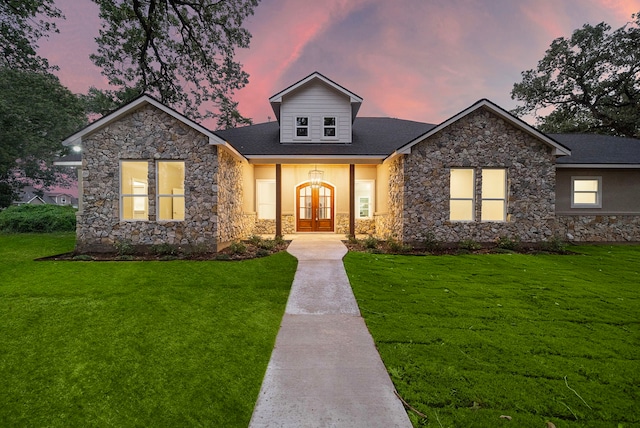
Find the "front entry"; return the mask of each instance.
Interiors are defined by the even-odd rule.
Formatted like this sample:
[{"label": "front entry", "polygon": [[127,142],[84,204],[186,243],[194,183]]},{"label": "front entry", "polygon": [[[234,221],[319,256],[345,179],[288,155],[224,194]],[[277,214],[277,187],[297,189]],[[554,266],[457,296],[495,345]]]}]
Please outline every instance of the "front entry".
[{"label": "front entry", "polygon": [[297,186],[296,191],[297,208],[296,223],[296,230],[299,232],[333,232],[334,228],[334,188],[326,183],[323,183],[317,186],[313,186],[309,183]]}]

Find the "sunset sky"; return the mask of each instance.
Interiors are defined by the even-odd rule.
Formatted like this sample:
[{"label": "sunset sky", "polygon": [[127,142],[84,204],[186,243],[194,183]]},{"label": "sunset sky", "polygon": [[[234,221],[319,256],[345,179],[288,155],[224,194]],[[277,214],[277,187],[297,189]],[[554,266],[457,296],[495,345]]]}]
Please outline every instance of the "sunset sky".
[{"label": "sunset sky", "polygon": [[[640,11],[640,0],[263,0],[245,25],[253,36],[250,49],[238,51],[238,58],[250,76],[250,84],[236,94],[241,113],[259,123],[274,117],[267,98],[316,70],[364,98],[359,116],[388,116],[438,124],[481,98],[487,98],[508,110],[516,106],[509,96],[513,84],[520,80],[521,71],[534,68],[554,38],[568,35],[585,23],[595,24],[605,21],[615,29],[631,20],[631,14]],[[99,31],[98,7],[89,0],[55,0],[56,4],[66,16],[67,20],[58,22],[60,33],[40,42],[40,53],[60,67],[58,74],[63,84],[76,93],[85,93],[90,85],[106,89],[106,81],[88,58],[96,49],[95,38]]]}]

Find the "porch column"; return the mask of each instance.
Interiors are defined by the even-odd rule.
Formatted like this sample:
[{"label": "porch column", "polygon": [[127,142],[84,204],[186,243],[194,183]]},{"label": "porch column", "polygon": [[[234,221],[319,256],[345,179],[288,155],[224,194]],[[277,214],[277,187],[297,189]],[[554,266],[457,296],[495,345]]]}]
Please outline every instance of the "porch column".
[{"label": "porch column", "polygon": [[349,235],[355,237],[355,165],[350,163],[349,176]]},{"label": "porch column", "polygon": [[281,164],[276,164],[276,196],[275,200],[276,208],[275,206],[276,214],[275,212],[276,220],[276,236],[282,236],[282,201],[281,178]]}]

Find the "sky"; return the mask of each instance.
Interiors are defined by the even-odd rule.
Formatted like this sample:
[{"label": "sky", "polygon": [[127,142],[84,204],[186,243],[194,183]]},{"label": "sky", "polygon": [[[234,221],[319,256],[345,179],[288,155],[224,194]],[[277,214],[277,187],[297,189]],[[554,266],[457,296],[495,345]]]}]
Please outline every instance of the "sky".
[{"label": "sky", "polygon": [[[509,110],[517,105],[509,96],[514,83],[519,82],[521,71],[535,68],[554,38],[567,36],[586,23],[594,25],[605,21],[615,30],[630,21],[633,13],[640,12],[640,0],[262,0],[244,26],[253,34],[250,48],[239,50],[236,56],[250,76],[248,85],[234,95],[241,113],[258,124],[275,118],[267,99],[316,70],[364,99],[358,116],[384,116],[439,124],[484,97]],[[89,87],[108,88],[106,80],[88,58],[97,48],[94,39],[99,31],[98,7],[89,0],[54,0],[67,19],[58,23],[59,32],[40,42],[40,53],[61,69],[57,73],[62,83],[75,93],[86,93]]]}]

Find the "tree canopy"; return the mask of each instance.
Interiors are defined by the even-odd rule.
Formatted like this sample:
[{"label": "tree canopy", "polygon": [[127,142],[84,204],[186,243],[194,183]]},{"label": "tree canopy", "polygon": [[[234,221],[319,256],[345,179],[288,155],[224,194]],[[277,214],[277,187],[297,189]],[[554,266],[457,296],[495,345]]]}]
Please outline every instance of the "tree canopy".
[{"label": "tree canopy", "polygon": [[26,184],[25,177],[32,185],[49,186],[61,181],[61,170],[44,164],[62,153],[61,141],[85,123],[84,107],[80,100],[60,83],[57,77],[47,72],[16,70],[6,67],[0,67],[0,207],[8,206],[17,195],[18,190]]},{"label": "tree canopy", "polygon": [[[632,16],[632,21],[612,32],[609,25],[603,22],[594,26],[586,24],[580,29],[575,30],[570,38],[561,37],[554,40],[537,67],[523,72],[521,82],[514,84],[510,97],[524,103],[512,112],[518,116],[535,113],[540,129],[546,132],[590,132],[640,138],[640,12]],[[554,108],[547,116],[538,116],[538,110]]]},{"label": "tree canopy", "polygon": [[37,43],[38,39],[45,37],[51,32],[57,32],[56,24],[52,20],[63,17],[59,9],[54,6],[54,0],[0,0],[0,49],[2,53],[0,57],[0,67],[7,67],[15,69],[32,70],[46,70],[50,68],[47,59],[39,56],[36,51],[38,47]]},{"label": "tree canopy", "polygon": [[251,123],[237,112],[237,105],[231,98],[235,91],[248,84],[248,75],[234,58],[236,48],[247,48],[250,41],[250,33],[242,27],[244,20],[252,14],[259,0],[93,0],[100,8],[100,14],[103,24],[97,39],[98,50],[91,58],[116,90],[98,91],[94,87],[89,95],[97,99],[91,104],[97,109],[117,106],[143,93],[150,94],[194,119],[206,117],[217,117],[219,127],[229,127],[239,123]]}]

